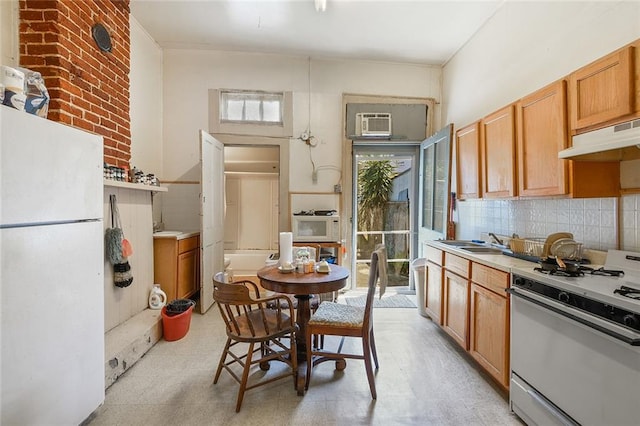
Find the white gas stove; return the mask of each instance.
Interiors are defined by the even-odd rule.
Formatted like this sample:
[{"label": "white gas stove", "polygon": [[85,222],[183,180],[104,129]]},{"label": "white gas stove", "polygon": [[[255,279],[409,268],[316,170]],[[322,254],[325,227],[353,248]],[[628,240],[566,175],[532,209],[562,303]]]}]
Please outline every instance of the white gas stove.
[{"label": "white gas stove", "polygon": [[[513,269],[513,274],[560,290],[558,294],[558,300],[579,309],[583,307],[571,298],[567,299],[563,291],[570,295],[575,295],[602,302],[640,315],[640,253],[628,251],[610,250],[607,255],[606,264],[602,267],[594,267],[590,265],[581,266],[577,273],[571,275],[561,272],[542,272],[539,267]],[[517,287],[517,283],[514,281],[513,287]]]},{"label": "white gas stove", "polygon": [[[542,264],[538,267],[513,269],[512,285],[508,290],[511,295],[511,372],[510,399],[511,409],[529,425],[621,425],[637,424],[636,408],[640,391],[640,253],[610,250],[604,267],[581,267],[553,269]],[[571,276],[564,274],[570,269]]]}]

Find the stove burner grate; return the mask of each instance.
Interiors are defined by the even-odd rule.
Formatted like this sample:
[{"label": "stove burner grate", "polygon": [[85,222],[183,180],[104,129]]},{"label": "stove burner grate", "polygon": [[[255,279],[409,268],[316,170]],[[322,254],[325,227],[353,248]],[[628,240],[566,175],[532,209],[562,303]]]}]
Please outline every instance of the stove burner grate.
[{"label": "stove burner grate", "polygon": [[624,276],[624,271],[620,270],[609,270],[605,269],[602,267],[598,268],[600,269],[592,269],[590,273],[593,275],[613,276],[617,277]]},{"label": "stove burner grate", "polygon": [[570,271],[565,270],[560,268],[552,269],[545,269],[537,266],[534,270],[545,274],[558,276],[569,277],[579,277],[584,276],[584,272],[582,270]]},{"label": "stove burner grate", "polygon": [[613,293],[619,294],[622,296],[638,300],[640,300],[640,290],[630,287],[625,286],[621,286],[619,289],[615,289]]}]

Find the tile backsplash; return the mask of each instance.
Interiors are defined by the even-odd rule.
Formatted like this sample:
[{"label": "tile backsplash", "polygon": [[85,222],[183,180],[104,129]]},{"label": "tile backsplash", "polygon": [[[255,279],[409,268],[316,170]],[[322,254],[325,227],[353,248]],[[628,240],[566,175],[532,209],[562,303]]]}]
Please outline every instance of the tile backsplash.
[{"label": "tile backsplash", "polygon": [[[640,195],[634,194],[616,198],[508,200],[468,200],[457,203],[457,210],[458,234],[457,238],[464,239],[478,238],[482,232],[493,232],[497,234],[508,235],[515,233],[522,237],[544,237],[553,232],[566,231],[573,233],[575,239],[584,243],[586,248],[598,250],[616,249],[619,231],[620,248],[625,250],[640,251],[640,233],[638,226],[640,203]],[[620,210],[620,220],[618,229],[618,210]]]}]

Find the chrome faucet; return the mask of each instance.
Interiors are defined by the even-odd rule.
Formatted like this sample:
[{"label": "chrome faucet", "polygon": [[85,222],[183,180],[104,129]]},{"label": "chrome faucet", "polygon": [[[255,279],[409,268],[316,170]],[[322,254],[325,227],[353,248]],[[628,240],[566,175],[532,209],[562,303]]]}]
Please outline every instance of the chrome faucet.
[{"label": "chrome faucet", "polygon": [[487,234],[491,237],[492,237],[495,242],[500,245],[504,245],[503,241],[496,236],[495,234],[490,232],[490,233]]}]

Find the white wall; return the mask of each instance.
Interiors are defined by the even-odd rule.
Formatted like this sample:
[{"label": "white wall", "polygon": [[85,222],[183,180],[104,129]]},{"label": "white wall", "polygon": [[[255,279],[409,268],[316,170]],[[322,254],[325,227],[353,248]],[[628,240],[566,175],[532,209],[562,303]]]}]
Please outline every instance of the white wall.
[{"label": "white wall", "polygon": [[151,173],[162,176],[162,88],[162,63],[163,57],[162,50],[130,14],[131,46],[130,99],[131,133],[131,164],[146,173]]},{"label": "white wall", "polygon": [[18,66],[19,59],[18,40],[18,10],[19,4],[18,0],[0,0],[0,65],[13,66]]},{"label": "white wall", "polygon": [[[445,122],[452,122],[460,128],[558,79],[604,55],[640,37],[640,2],[505,2],[503,6],[443,68],[443,99],[442,112]],[[622,248],[640,251],[640,235],[638,229],[638,195],[622,196],[621,207],[623,218],[620,235],[615,233],[616,201],[611,199],[577,200],[486,201],[476,200],[458,203],[458,238],[477,238],[481,232],[495,231],[505,233],[517,232],[522,236],[543,236],[556,230],[567,230],[573,232],[576,239],[583,241],[592,248],[615,248],[618,239]]]},{"label": "white wall", "polygon": [[[327,59],[310,59],[306,57],[277,55],[196,50],[164,50],[163,87],[163,171],[160,181],[171,182],[173,188],[161,196],[163,220],[168,227],[183,229],[192,227],[198,220],[199,202],[191,188],[196,186],[200,178],[198,135],[200,129],[208,130],[209,116],[209,89],[238,89],[280,91],[291,91],[293,95],[293,133],[296,137],[309,127],[318,145],[310,150],[306,144],[296,138],[289,140],[289,192],[332,192],[334,185],[341,182],[342,157],[342,93],[440,98],[440,85],[441,71],[439,67]],[[312,183],[311,156],[319,169],[317,183]],[[172,209],[168,224],[165,206],[180,207],[180,214]],[[154,220],[158,220],[159,216],[154,205]],[[173,219],[182,217],[181,224]],[[309,105],[309,93],[311,93],[311,109]]]},{"label": "white wall", "polygon": [[[298,135],[309,127],[309,67],[311,76],[311,131],[319,145],[310,152],[317,166],[331,166],[342,169],[342,94],[349,93],[440,98],[440,82],[441,72],[439,67],[325,59],[312,59],[310,68],[308,57],[192,50],[164,50],[163,147],[164,158],[162,180],[168,181],[199,182],[198,147],[198,129],[208,129],[208,90],[217,88],[292,91],[294,105],[293,134]],[[334,185],[340,181],[340,173],[329,168],[318,173],[318,183],[312,182],[309,146],[296,139],[290,141],[290,191],[331,192]],[[197,199],[192,204],[182,207],[197,213]]]}]

